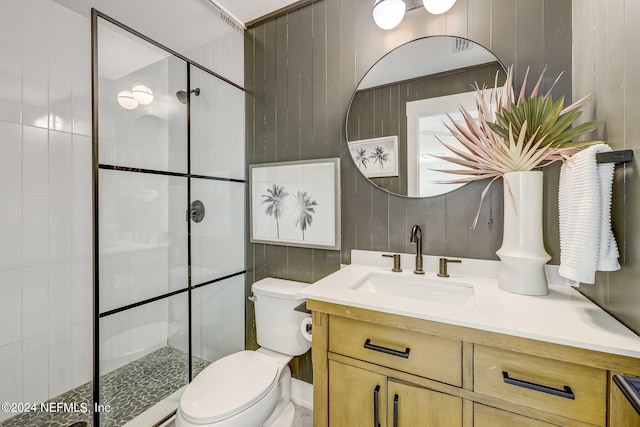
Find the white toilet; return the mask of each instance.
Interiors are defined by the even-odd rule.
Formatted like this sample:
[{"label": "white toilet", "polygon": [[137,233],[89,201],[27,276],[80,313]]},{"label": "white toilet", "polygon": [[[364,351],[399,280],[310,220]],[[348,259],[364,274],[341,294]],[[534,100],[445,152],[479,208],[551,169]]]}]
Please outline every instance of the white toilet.
[{"label": "white toilet", "polygon": [[309,350],[311,343],[302,335],[301,322],[310,315],[293,310],[305,299],[297,296],[298,291],[308,284],[279,279],[267,278],[252,284],[252,291],[254,295],[257,341],[262,347],[255,351],[242,351],[217,360],[201,372],[186,388],[180,402],[176,417],[176,427],[292,427],[294,412],[290,388],[291,372],[287,365],[292,358]]}]

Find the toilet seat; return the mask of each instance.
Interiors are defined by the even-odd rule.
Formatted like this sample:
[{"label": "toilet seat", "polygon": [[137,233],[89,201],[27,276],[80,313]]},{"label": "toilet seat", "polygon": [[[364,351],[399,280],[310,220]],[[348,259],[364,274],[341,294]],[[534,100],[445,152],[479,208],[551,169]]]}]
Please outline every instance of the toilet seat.
[{"label": "toilet seat", "polygon": [[276,360],[264,354],[254,351],[242,351],[225,357],[213,363],[203,370],[190,384],[186,389],[180,401],[180,409],[184,418],[194,423],[203,424],[218,422],[234,416],[259,401],[273,389],[278,382],[279,364]]}]

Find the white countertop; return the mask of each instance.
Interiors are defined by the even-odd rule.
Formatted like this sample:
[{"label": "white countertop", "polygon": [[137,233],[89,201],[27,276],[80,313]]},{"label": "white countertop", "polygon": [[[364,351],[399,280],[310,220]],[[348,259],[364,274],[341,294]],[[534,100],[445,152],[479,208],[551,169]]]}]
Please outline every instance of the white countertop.
[{"label": "white countertop", "polygon": [[[305,298],[466,327],[621,355],[640,358],[640,337],[589,300],[572,287],[552,284],[547,296],[525,296],[504,291],[499,288],[495,276],[499,263],[495,261],[463,260],[462,264],[449,265],[450,278],[444,280],[473,282],[475,299],[465,307],[395,296],[358,291],[348,288],[369,273],[387,274],[393,277],[412,276],[413,257],[405,254],[402,258],[404,271],[400,273],[391,272],[391,268],[353,263],[303,289],[300,293]],[[352,255],[352,262],[367,262],[370,258],[375,260],[372,264],[390,265],[391,261],[378,262],[381,253],[375,252],[353,251],[362,253]],[[435,268],[437,257],[425,257],[425,275],[420,277],[436,279]],[[452,274],[456,271],[463,272],[463,266],[474,269],[474,277]],[[483,277],[475,277],[476,270]]]}]

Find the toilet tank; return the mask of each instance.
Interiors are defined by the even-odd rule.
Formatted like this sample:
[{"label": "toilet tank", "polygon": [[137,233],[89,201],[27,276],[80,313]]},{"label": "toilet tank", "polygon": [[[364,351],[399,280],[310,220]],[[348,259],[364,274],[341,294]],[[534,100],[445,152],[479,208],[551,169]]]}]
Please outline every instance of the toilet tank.
[{"label": "toilet tank", "polygon": [[305,318],[310,316],[305,313],[293,309],[303,303],[305,298],[296,296],[298,292],[309,284],[286,280],[271,278],[266,278],[252,284],[252,290],[254,297],[257,341],[260,346],[284,354],[294,356],[303,354],[311,347],[311,343],[304,338],[301,332],[301,322]]}]

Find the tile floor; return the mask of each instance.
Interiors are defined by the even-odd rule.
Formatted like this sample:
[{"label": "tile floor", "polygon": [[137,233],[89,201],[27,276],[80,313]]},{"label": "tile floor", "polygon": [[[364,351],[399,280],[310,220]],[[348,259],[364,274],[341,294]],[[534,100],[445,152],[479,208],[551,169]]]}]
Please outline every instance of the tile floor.
[{"label": "tile floor", "polygon": [[[101,427],[120,427],[187,383],[188,355],[171,347],[166,346],[101,377],[101,404],[110,405],[112,411],[101,416]],[[78,412],[39,412],[23,413],[0,423],[0,427],[69,427],[75,423],[86,421],[88,427],[93,426],[92,411]],[[91,409],[92,395],[92,382],[82,386],[54,398],[48,402],[75,404],[79,409],[84,405]],[[194,357],[193,370],[195,375],[207,366],[209,362]]]},{"label": "tile floor", "polygon": [[[295,415],[293,425],[292,427],[313,427],[313,414],[312,410],[296,405],[295,406]],[[175,422],[171,420],[164,424],[160,427],[175,427]]]},{"label": "tile floor", "polygon": [[[186,384],[187,354],[170,347],[164,347],[159,350],[124,366],[102,377],[101,382],[101,402],[117,409],[101,417],[101,427],[120,427],[155,404],[182,386]],[[0,427],[93,427],[92,412],[43,412],[23,413],[0,423]],[[75,404],[79,409],[83,404],[90,408],[92,400],[92,383],[88,383],[54,398],[49,402],[63,402],[67,404]],[[312,410],[296,405],[296,410],[293,427],[313,427]],[[201,359],[194,359],[193,369],[195,375],[207,366],[208,362]],[[162,427],[175,427],[172,420]]]}]

